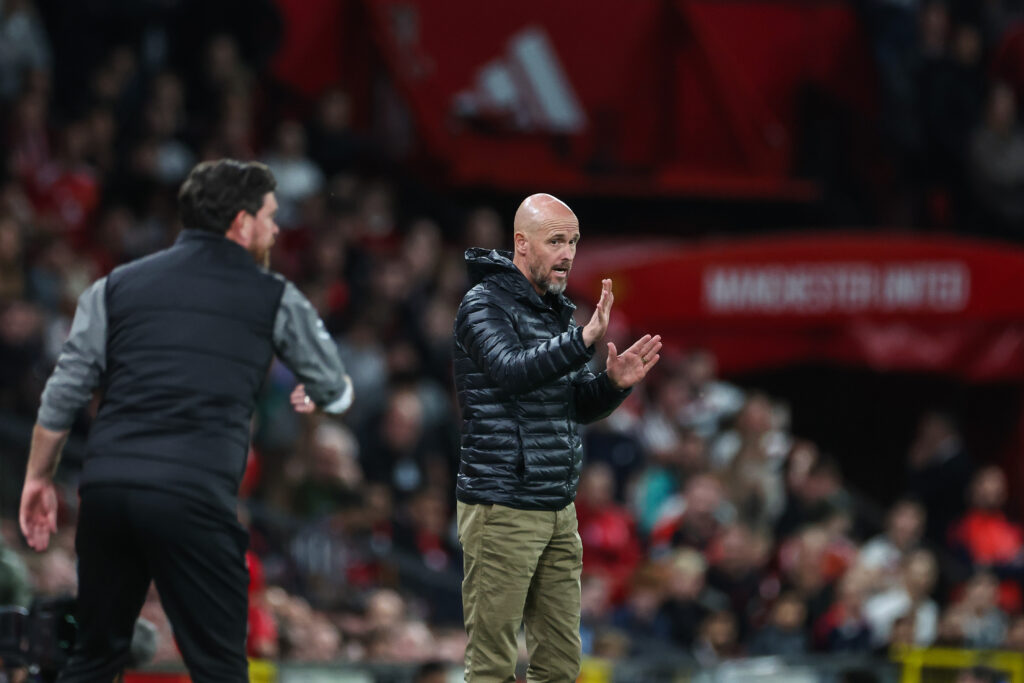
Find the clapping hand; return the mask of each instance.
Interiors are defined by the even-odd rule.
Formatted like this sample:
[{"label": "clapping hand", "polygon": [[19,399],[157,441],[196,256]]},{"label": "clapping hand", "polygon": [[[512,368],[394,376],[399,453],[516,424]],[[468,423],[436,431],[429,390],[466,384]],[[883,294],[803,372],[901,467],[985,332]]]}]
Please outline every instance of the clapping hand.
[{"label": "clapping hand", "polygon": [[584,327],[582,332],[584,344],[588,348],[598,341],[603,338],[609,323],[611,306],[614,300],[611,279],[603,279],[602,284],[602,290],[600,298],[591,319]]},{"label": "clapping hand", "polygon": [[623,390],[633,386],[642,380],[652,368],[656,365],[660,358],[659,352],[662,347],[661,335],[652,336],[648,334],[642,337],[620,355],[618,353],[614,343],[608,342],[608,355],[606,365],[608,377],[616,388]]}]

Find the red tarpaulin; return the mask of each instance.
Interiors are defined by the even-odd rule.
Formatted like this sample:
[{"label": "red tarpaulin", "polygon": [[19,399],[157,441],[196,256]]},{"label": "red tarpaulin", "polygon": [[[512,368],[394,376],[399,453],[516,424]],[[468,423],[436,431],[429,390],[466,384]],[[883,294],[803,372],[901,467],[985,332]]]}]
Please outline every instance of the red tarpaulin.
[{"label": "red tarpaulin", "polygon": [[1024,296],[1020,283],[1024,268],[1024,249],[1001,244],[948,237],[911,237],[844,234],[763,238],[700,244],[582,244],[573,270],[571,286],[579,302],[598,291],[601,276],[615,279],[616,310],[635,331],[662,333],[671,348],[706,347],[716,352],[722,371],[728,374],[808,362],[833,362],[886,370],[938,372],[970,381],[1024,381]]}]

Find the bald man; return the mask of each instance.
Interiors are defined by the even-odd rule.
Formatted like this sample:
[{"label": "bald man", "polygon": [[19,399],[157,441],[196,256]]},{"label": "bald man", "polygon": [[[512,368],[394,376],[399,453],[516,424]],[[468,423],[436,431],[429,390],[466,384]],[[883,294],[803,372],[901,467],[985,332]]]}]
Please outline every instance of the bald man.
[{"label": "bald man", "polygon": [[457,391],[462,412],[461,461],[457,480],[458,530],[464,554],[463,610],[468,637],[465,680],[474,683],[514,683],[518,629],[524,623],[530,662],[527,678],[530,683],[575,681],[580,671],[581,644],[579,635],[582,555],[574,504],[582,461],[582,441],[577,427],[609,415],[659,360],[661,337],[644,335],[622,354],[609,342],[606,370],[596,375],[586,366],[606,331],[614,298],[611,280],[604,280],[596,310],[583,328],[573,320],[574,306],[564,295],[580,236],[579,221],[567,205],[549,194],[529,196],[520,206],[514,219],[514,252],[470,248],[465,256],[473,285],[462,301],[455,323],[454,364]]}]

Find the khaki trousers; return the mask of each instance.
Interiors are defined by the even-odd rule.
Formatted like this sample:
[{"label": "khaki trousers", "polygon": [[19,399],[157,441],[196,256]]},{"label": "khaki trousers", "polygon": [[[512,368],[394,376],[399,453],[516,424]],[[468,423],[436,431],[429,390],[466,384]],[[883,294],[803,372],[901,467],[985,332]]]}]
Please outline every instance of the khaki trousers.
[{"label": "khaki trousers", "polygon": [[526,680],[530,683],[571,683],[578,678],[581,661],[580,627],[582,552],[574,503],[556,512],[519,510],[497,505],[472,505],[459,502],[457,510],[459,538],[463,548],[465,576],[462,589],[465,624],[468,636],[465,665],[467,683],[514,683],[517,657],[517,636],[520,626],[524,623],[529,662]]}]

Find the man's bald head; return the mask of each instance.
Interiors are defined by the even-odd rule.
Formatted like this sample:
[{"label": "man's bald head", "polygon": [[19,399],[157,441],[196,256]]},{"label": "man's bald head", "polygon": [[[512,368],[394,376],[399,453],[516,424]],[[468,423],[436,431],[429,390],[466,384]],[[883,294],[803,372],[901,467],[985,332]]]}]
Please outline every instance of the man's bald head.
[{"label": "man's bald head", "polygon": [[549,194],[540,193],[527,197],[518,208],[514,220],[514,253],[513,262],[526,276],[539,294],[548,293],[561,294],[565,288],[580,235],[578,219],[565,203]]},{"label": "man's bald head", "polygon": [[514,231],[528,234],[533,232],[539,228],[555,224],[564,224],[568,228],[570,224],[574,227],[578,227],[578,221],[575,215],[567,205],[556,197],[546,193],[539,193],[528,196],[520,205],[514,217]]}]

